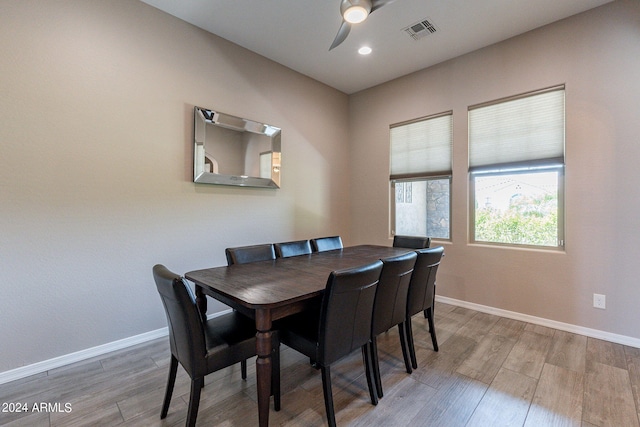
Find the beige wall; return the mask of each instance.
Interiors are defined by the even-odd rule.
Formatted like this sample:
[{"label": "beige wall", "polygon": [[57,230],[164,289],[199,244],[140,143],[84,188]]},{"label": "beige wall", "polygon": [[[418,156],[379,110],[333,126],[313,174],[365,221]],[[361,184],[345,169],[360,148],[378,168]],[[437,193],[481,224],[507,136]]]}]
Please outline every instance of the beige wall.
[{"label": "beige wall", "polygon": [[[640,256],[638,212],[640,208],[640,145],[638,139],[640,102],[640,2],[633,0],[613,3],[351,96],[350,101],[351,158],[354,172],[352,178],[352,236],[354,243],[371,242],[389,245],[388,200],[389,124],[453,109],[454,117],[452,242],[445,242],[446,257],[439,272],[438,294],[455,299],[634,338],[640,338],[638,307],[640,299]],[[566,84],[566,252],[556,252],[468,245],[467,106],[558,84]],[[606,294],[607,310],[592,309],[593,293]]]},{"label": "beige wall", "polygon": [[[341,233],[349,242],[348,187],[348,100],[347,96],[139,2],[127,0],[28,1],[0,0],[0,316],[1,372],[166,327],[166,322],[150,271],[159,262],[178,272],[225,264],[224,248],[230,246]],[[192,184],[193,105],[215,109],[282,127],[282,190],[219,187]]]}]

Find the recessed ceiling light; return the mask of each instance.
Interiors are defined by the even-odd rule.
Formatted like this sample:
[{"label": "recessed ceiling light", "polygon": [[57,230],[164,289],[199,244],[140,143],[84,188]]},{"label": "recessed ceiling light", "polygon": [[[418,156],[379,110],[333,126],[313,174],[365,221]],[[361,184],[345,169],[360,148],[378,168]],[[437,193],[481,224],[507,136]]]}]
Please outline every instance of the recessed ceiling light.
[{"label": "recessed ceiling light", "polygon": [[363,55],[367,55],[371,53],[372,51],[372,49],[371,48],[367,46],[362,46],[358,51],[359,54]]}]

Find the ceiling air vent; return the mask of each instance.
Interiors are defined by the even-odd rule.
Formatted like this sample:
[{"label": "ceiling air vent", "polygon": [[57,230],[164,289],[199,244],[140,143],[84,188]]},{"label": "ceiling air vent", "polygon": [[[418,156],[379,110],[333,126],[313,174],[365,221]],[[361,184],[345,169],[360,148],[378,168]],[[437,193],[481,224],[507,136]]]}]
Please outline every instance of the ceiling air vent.
[{"label": "ceiling air vent", "polygon": [[415,40],[419,40],[420,39],[436,32],[436,27],[428,19],[424,19],[405,28],[404,27],[404,31]]}]

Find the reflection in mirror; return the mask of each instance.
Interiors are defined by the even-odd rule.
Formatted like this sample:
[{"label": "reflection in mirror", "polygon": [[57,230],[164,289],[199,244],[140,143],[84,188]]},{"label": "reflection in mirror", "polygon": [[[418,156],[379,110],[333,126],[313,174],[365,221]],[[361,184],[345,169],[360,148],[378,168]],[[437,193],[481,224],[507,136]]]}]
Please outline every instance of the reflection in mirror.
[{"label": "reflection in mirror", "polygon": [[274,126],[198,107],[194,108],[194,182],[214,184],[280,188],[281,150],[280,135],[282,130]]}]

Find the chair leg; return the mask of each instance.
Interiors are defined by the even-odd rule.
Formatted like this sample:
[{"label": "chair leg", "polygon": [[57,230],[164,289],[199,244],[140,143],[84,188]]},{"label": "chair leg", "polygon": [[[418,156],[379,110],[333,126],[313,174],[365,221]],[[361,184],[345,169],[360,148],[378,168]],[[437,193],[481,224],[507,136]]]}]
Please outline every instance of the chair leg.
[{"label": "chair leg", "polygon": [[204,378],[197,378],[191,380],[191,391],[190,395],[186,426],[191,427],[195,426],[199,406],[199,402],[201,393],[202,385]]},{"label": "chair leg", "polygon": [[435,305],[436,287],[436,283],[434,283],[434,288],[432,304],[432,315],[436,314],[435,313]]},{"label": "chair leg", "polygon": [[431,307],[426,310],[427,314],[427,318],[429,326],[429,329],[434,349],[436,352],[439,350],[437,341],[435,328],[434,324],[433,313],[433,307]]},{"label": "chair leg", "polygon": [[405,324],[403,321],[402,323],[398,324],[398,328],[400,339],[401,349],[402,347],[403,358],[405,365],[406,372],[411,375],[412,369],[407,348],[407,344]]},{"label": "chair leg", "polygon": [[165,396],[161,413],[161,419],[166,418],[170,404],[176,376],[178,364],[178,360],[172,355],[171,356],[169,374],[166,389]]},{"label": "chair leg", "polygon": [[381,382],[381,378],[377,348],[377,341],[375,335],[369,344],[372,361],[373,371],[375,381],[375,385],[377,393],[379,398],[383,398],[383,391]]},{"label": "chair leg", "polygon": [[377,405],[378,401],[377,392],[375,388],[372,370],[372,365],[370,352],[367,343],[360,349],[362,350],[363,360],[365,367],[365,373],[369,392],[372,405]]},{"label": "chair leg", "polygon": [[246,359],[241,361],[241,378],[244,380],[246,380],[247,376],[247,361]]},{"label": "chair leg", "polygon": [[412,329],[411,316],[407,316],[405,323],[406,324],[405,328],[407,339],[407,345],[413,369],[417,369],[417,361],[416,356],[413,336]]},{"label": "chair leg", "polygon": [[278,412],[281,408],[281,401],[280,378],[280,347],[279,342],[275,344],[272,350],[272,367],[271,390],[272,394],[274,398],[274,409]]},{"label": "chair leg", "polygon": [[334,409],[332,393],[330,371],[330,366],[322,366],[321,371],[325,404],[327,419],[329,427],[336,427],[335,413]]}]

